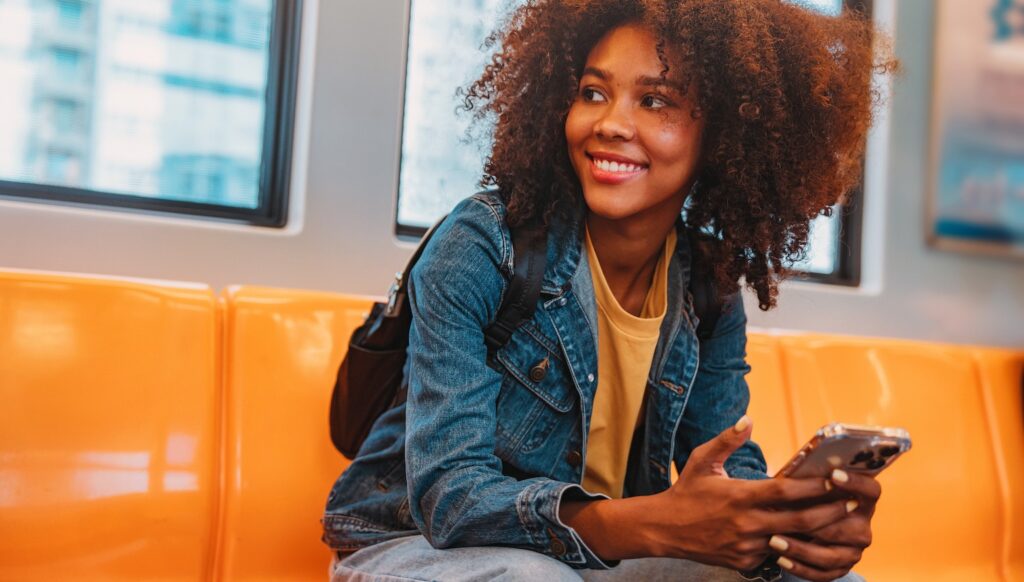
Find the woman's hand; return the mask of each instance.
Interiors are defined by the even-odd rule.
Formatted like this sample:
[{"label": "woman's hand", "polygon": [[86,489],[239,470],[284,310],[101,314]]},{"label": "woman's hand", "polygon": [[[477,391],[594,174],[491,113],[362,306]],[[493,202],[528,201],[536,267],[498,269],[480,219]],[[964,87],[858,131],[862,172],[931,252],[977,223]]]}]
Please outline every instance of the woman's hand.
[{"label": "woman's hand", "polygon": [[810,540],[806,541],[783,535],[772,536],[769,546],[780,555],[778,564],[798,577],[813,581],[829,581],[844,576],[861,558],[863,550],[869,546],[872,540],[871,521],[881,490],[879,483],[871,476],[849,473],[837,469],[831,475],[828,482],[850,507],[855,508],[847,516],[834,523],[812,532]]},{"label": "woman's hand", "polygon": [[[778,532],[819,535],[833,539],[852,541],[855,533],[863,529],[848,511],[847,499],[826,501],[830,493],[822,479],[772,479],[760,481],[730,480],[724,468],[725,460],[748,439],[752,431],[752,423],[744,416],[737,424],[693,451],[677,482],[669,489],[659,494],[658,505],[663,512],[660,527],[650,532],[657,555],[682,558],[744,570],[755,568],[773,551],[768,544],[770,536]],[[795,551],[805,550],[804,545],[797,548],[796,539],[784,538]]]}]

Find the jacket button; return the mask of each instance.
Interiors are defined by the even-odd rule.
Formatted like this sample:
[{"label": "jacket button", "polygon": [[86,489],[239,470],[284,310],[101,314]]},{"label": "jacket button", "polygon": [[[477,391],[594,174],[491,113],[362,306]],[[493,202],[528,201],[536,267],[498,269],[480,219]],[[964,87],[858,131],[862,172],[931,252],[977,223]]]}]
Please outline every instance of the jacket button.
[{"label": "jacket button", "polygon": [[582,456],[580,452],[576,450],[571,450],[567,455],[566,459],[569,464],[574,467],[579,466],[582,462]]},{"label": "jacket button", "polygon": [[552,539],[549,548],[553,555],[560,557],[566,553],[567,549],[565,543],[556,537]]},{"label": "jacket button", "polygon": [[547,357],[545,359],[539,362],[532,367],[529,372],[529,378],[534,382],[541,382],[546,376],[549,363]]}]

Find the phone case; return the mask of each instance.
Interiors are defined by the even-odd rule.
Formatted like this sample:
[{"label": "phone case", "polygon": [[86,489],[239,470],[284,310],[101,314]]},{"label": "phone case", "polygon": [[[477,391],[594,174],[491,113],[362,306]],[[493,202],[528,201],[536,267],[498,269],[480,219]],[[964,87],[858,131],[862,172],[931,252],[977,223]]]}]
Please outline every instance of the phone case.
[{"label": "phone case", "polygon": [[777,476],[798,478],[825,477],[838,467],[843,470],[875,475],[891,464],[901,455],[911,448],[912,442],[906,430],[899,428],[833,423],[820,428],[813,438],[778,472]]}]

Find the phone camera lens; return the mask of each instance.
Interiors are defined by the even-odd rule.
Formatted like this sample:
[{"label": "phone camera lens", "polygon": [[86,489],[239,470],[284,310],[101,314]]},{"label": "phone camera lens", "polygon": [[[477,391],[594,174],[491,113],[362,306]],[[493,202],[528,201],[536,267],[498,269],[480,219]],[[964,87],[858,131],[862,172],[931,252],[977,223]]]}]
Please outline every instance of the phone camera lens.
[{"label": "phone camera lens", "polygon": [[899,447],[890,445],[883,447],[879,450],[879,454],[884,458],[888,458],[891,457],[899,452]]},{"label": "phone camera lens", "polygon": [[868,462],[873,459],[873,452],[870,450],[865,450],[857,453],[850,464],[854,465]]},{"label": "phone camera lens", "polygon": [[873,458],[867,462],[866,467],[872,470],[877,469],[882,467],[886,464],[886,460],[883,458]]}]

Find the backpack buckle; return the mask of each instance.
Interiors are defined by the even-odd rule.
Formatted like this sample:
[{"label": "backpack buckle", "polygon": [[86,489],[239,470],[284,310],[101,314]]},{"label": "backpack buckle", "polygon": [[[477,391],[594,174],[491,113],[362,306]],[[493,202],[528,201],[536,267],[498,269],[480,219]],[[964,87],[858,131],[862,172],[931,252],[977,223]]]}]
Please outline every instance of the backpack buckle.
[{"label": "backpack buckle", "polygon": [[390,317],[394,315],[400,304],[399,297],[399,293],[402,287],[403,279],[403,272],[396,272],[395,277],[387,293],[387,304],[384,315]]}]

